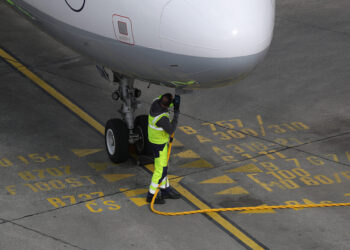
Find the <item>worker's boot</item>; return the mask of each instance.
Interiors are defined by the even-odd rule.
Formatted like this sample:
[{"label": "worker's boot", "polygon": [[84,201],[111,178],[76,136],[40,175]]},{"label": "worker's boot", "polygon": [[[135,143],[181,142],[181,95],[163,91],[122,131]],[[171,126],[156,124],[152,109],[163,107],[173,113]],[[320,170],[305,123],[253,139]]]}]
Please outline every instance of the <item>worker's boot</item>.
[{"label": "worker's boot", "polygon": [[[155,200],[154,204],[165,204],[165,201],[161,194],[159,192]],[[149,192],[148,192],[147,196],[146,201],[150,203],[152,200],[154,195]]]},{"label": "worker's boot", "polygon": [[161,189],[162,198],[165,199],[178,199],[182,196],[179,193],[170,187],[169,187],[165,189]]}]

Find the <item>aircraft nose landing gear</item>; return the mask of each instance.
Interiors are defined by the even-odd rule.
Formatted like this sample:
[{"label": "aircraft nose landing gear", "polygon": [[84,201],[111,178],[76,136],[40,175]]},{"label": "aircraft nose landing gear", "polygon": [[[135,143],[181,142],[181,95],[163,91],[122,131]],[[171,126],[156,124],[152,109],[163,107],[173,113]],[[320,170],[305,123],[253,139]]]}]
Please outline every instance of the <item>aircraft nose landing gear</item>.
[{"label": "aircraft nose landing gear", "polygon": [[148,115],[143,115],[139,116],[134,119],[134,113],[139,105],[137,98],[141,96],[141,91],[135,88],[134,87],[134,79],[122,77],[119,82],[119,87],[117,91],[113,93],[112,97],[113,99],[122,101],[122,106],[119,112],[121,113],[123,119],[112,119],[107,122],[105,129],[105,140],[106,150],[109,157],[113,162],[118,163],[126,161],[129,156],[129,145],[134,144],[138,154],[150,154],[151,152],[148,140]]}]

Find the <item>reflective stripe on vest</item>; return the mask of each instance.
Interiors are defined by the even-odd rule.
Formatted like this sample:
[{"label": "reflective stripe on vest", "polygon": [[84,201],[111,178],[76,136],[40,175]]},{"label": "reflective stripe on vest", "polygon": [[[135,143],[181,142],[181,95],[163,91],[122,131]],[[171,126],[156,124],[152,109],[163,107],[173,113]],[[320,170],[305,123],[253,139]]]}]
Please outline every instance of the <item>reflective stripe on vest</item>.
[{"label": "reflective stripe on vest", "polygon": [[169,118],[169,114],[167,113],[163,113],[157,116],[152,119],[152,123],[149,123],[149,127],[151,127],[151,128],[159,131],[163,131],[163,128],[159,127],[156,126],[156,124],[160,119],[161,117],[165,116]]},{"label": "reflective stripe on vest", "polygon": [[152,126],[154,125],[149,124],[150,129],[151,128],[159,131],[163,131],[163,129],[158,127]]}]

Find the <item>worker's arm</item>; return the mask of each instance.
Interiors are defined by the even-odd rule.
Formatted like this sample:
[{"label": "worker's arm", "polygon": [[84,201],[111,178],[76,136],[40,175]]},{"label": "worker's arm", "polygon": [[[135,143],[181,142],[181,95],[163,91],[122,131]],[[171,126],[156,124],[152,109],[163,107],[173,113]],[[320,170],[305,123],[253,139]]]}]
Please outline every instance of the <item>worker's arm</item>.
[{"label": "worker's arm", "polygon": [[163,128],[169,135],[173,134],[176,129],[178,121],[179,111],[175,111],[174,114],[173,120],[170,122],[169,118],[164,116],[156,123],[157,126]]}]

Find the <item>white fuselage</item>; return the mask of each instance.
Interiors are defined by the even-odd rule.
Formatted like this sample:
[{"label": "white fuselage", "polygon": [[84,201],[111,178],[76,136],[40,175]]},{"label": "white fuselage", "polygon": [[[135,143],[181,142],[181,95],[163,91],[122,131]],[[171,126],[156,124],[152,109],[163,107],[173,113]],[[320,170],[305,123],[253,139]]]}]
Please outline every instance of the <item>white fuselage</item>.
[{"label": "white fuselage", "polygon": [[[28,11],[44,28],[51,35],[63,41],[69,46],[90,57],[114,71],[134,77],[160,83],[185,82],[191,81],[196,82],[196,87],[215,87],[215,84],[224,85],[239,79],[250,71],[262,59],[270,45],[273,33],[275,10],[275,0],[146,0],[142,1],[130,0],[20,0],[14,0],[15,3]],[[159,75],[146,71],[158,68]]]}]

